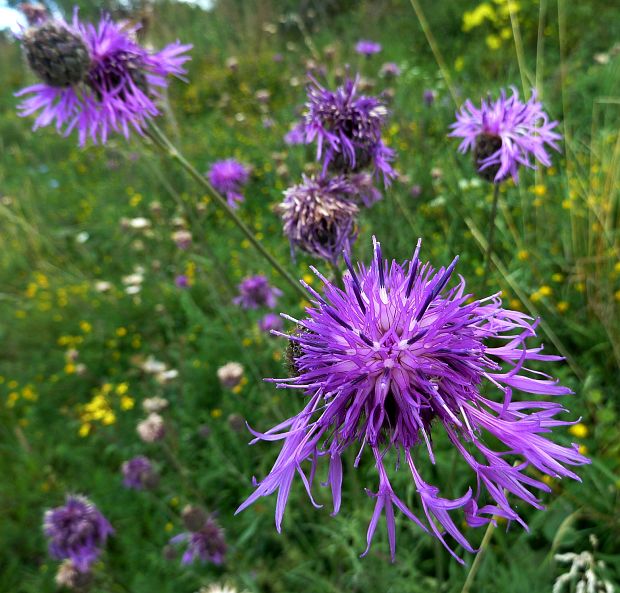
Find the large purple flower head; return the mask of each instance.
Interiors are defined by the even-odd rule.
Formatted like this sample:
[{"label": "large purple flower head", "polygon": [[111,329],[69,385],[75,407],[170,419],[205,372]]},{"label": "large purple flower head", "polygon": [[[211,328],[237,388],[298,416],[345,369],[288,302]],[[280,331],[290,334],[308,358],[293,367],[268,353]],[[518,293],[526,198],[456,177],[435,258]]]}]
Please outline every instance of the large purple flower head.
[{"label": "large purple flower head", "polygon": [[185,532],[173,537],[170,541],[171,545],[187,544],[187,548],[182,557],[182,563],[187,565],[192,563],[197,559],[204,563],[209,562],[218,565],[223,563],[225,556],[227,547],[223,530],[212,516],[208,516],[200,526],[196,525],[196,529]]},{"label": "large purple flower head", "polygon": [[184,73],[183,64],[190,58],[185,54],[192,46],[174,42],[155,54],[148,51],[134,41],[136,28],[123,27],[113,22],[109,16],[103,16],[97,26],[80,22],[76,10],[71,24],[58,20],[47,20],[23,33],[22,41],[29,64],[42,82],[21,90],[16,96],[27,96],[18,107],[21,116],[37,115],[34,128],[55,124],[58,131],[67,135],[77,128],[80,145],[84,145],[88,137],[95,143],[105,143],[111,130],[128,137],[132,128],[142,134],[147,121],[159,114],[157,103],[168,83],[166,79],[170,75],[181,77]]},{"label": "large purple flower head", "polygon": [[228,159],[214,162],[208,172],[209,180],[216,190],[225,195],[228,203],[232,208],[238,208],[238,202],[244,201],[244,197],[240,192],[242,188],[247,182],[249,178],[249,169],[239,162],[234,159]]},{"label": "large purple flower head", "polygon": [[[499,294],[473,301],[462,278],[451,288],[447,287],[458,259],[439,271],[419,261],[420,241],[410,261],[402,265],[384,260],[376,240],[372,265],[353,267],[348,260],[342,290],[315,271],[324,284],[323,296],[305,284],[314,300],[304,320],[283,316],[296,324],[296,330],[285,336],[292,345],[294,377],[272,380],[281,388],[301,389],[307,400],[301,412],[263,434],[254,432],[258,440],[283,440],[283,447],[272,469],[238,511],[277,490],[276,525],[279,531],[294,475],[299,472],[309,495],[320,457],[329,459],[328,480],[336,514],[341,506],[342,455],[350,445],[358,449],[355,467],[366,450],[373,456],[378,476],[378,490],[366,492],[377,501],[367,532],[368,551],[380,517],[385,510],[391,556],[395,554],[394,506],[425,531],[430,531],[458,558],[452,548],[459,544],[466,550],[473,551],[451,513],[461,508],[468,523],[474,527],[489,522],[494,515],[525,524],[507,498],[508,493],[539,509],[542,504],[531,489],[550,491],[549,486],[531,475],[530,467],[553,477],[580,478],[565,466],[588,463],[575,446],[563,447],[547,438],[554,427],[571,423],[554,418],[565,409],[551,400],[519,401],[516,391],[554,397],[571,392],[549,376],[526,367],[527,361],[552,362],[560,357],[541,354],[542,347],[527,347],[526,340],[535,335],[535,324],[524,313],[503,309]],[[440,430],[451,443],[474,473],[473,487],[455,499],[442,498],[439,489],[425,480],[424,451],[434,464],[433,438]],[[395,493],[389,475],[403,465],[411,475],[417,494],[418,508],[428,520],[420,519]],[[496,452],[489,443],[501,443]],[[302,465],[308,462],[309,478]]]},{"label": "large purple flower head", "polygon": [[66,505],[45,511],[43,526],[44,533],[49,539],[49,554],[59,560],[70,559],[78,571],[87,572],[100,555],[101,549],[107,539],[114,531],[110,524],[93,503],[83,496],[67,496]]},{"label": "large purple flower head", "polygon": [[121,469],[123,476],[123,482],[124,486],[130,489],[134,489],[139,490],[152,488],[156,486],[159,480],[158,475],[150,459],[144,456],[140,455],[123,462]]},{"label": "large purple flower head", "polygon": [[552,164],[545,144],[559,152],[558,142],[562,136],[554,130],[559,122],[551,120],[536,97],[536,90],[532,91],[530,99],[525,103],[520,100],[517,91],[513,88],[513,96],[507,97],[505,89],[501,91],[500,98],[495,102],[482,100],[480,108],[475,107],[469,99],[456,115],[457,121],[451,125],[452,131],[450,136],[463,138],[458,150],[463,153],[472,150],[480,176],[488,181],[499,183],[511,175],[514,181],[518,183],[518,172],[520,165],[535,169],[532,158],[547,167]]},{"label": "large purple flower head", "polygon": [[357,53],[367,57],[374,55],[381,52],[382,48],[381,44],[370,40],[361,40],[356,43],[355,50]]},{"label": "large purple flower head", "polygon": [[282,295],[282,291],[277,288],[270,285],[268,280],[265,276],[259,275],[244,278],[238,286],[239,295],[233,299],[233,303],[241,306],[246,309],[255,309],[262,307],[274,308],[278,298]]},{"label": "large purple flower head", "polygon": [[388,112],[384,104],[377,98],[358,94],[359,75],[354,79],[347,78],[342,86],[333,91],[326,89],[311,77],[311,83],[308,87],[306,109],[304,122],[307,143],[317,141],[317,159],[323,163],[323,174],[329,168],[340,173],[358,172],[367,168],[383,177],[384,183],[388,184],[396,174],[390,163],[394,158],[394,151],[385,145],[380,135],[387,119]]},{"label": "large purple flower head", "polygon": [[277,207],[283,221],[284,232],[290,242],[292,249],[297,248],[331,262],[336,263],[343,251],[349,252],[357,234],[356,218],[360,210],[352,198],[356,193],[356,187],[343,176],[314,178],[303,176],[303,182],[284,191],[284,201]]}]

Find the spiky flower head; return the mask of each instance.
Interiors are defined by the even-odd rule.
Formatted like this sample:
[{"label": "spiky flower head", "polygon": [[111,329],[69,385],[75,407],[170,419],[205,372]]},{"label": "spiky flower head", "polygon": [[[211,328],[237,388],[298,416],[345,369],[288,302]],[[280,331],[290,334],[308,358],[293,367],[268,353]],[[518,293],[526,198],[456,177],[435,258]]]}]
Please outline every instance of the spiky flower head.
[{"label": "spiky flower head", "polygon": [[395,154],[393,150],[385,145],[381,137],[382,130],[387,120],[388,110],[378,98],[358,94],[359,76],[352,79],[347,77],[343,84],[334,91],[328,90],[311,77],[307,92],[306,112],[304,116],[304,126],[307,144],[316,141],[317,145],[317,159],[323,163],[323,174],[329,169],[344,174],[369,169],[376,175],[381,175],[385,183],[389,184],[396,174],[390,163],[394,158]]},{"label": "spiky flower head", "polygon": [[27,96],[18,107],[21,116],[37,115],[34,128],[53,125],[66,135],[77,129],[80,145],[84,145],[89,137],[94,143],[105,143],[111,131],[122,133],[127,139],[132,129],[142,134],[147,121],[160,114],[157,104],[168,84],[167,77],[171,75],[181,77],[185,72],[183,65],[189,58],[185,53],[192,47],[176,42],[155,53],[149,52],[135,41],[136,28],[124,27],[113,22],[109,16],[103,16],[97,26],[79,21],[76,10],[71,24],[58,20],[46,20],[25,32],[22,41],[30,66],[43,82],[21,90],[16,96]]},{"label": "spiky flower head", "polygon": [[241,306],[246,309],[254,309],[262,307],[274,308],[278,299],[282,294],[281,290],[270,285],[268,279],[262,275],[257,275],[244,278],[238,286],[239,295],[233,299],[233,303]]},{"label": "spiky flower head", "polygon": [[533,161],[537,161],[546,167],[551,166],[551,159],[546,149],[546,145],[557,151],[561,150],[557,143],[561,138],[560,134],[554,131],[559,122],[551,120],[538,100],[535,89],[526,103],[522,102],[516,89],[512,88],[512,95],[507,97],[506,91],[502,90],[498,101],[482,100],[480,108],[475,107],[469,98],[456,115],[457,121],[451,125],[452,131],[449,136],[464,138],[458,148],[461,153],[472,151],[479,175],[489,182],[498,183],[504,180],[510,175],[517,184],[519,167],[537,168]]},{"label": "spiky flower head", "polygon": [[[281,388],[301,389],[307,400],[301,412],[265,433],[253,432],[258,440],[283,440],[282,449],[272,469],[238,511],[277,490],[276,525],[279,531],[293,479],[298,472],[312,500],[311,487],[319,459],[328,457],[328,478],[335,514],[340,510],[343,473],[342,455],[351,445],[358,450],[355,466],[366,451],[372,455],[378,476],[378,490],[366,492],[377,501],[367,532],[368,551],[380,517],[385,510],[391,556],[395,554],[394,506],[425,531],[430,531],[458,558],[452,549],[458,543],[466,550],[473,551],[451,514],[461,509],[471,527],[488,523],[494,515],[525,524],[507,498],[508,493],[539,509],[542,504],[530,489],[551,490],[544,482],[531,476],[530,468],[554,477],[579,477],[565,466],[588,463],[575,444],[566,448],[547,439],[554,427],[571,423],[554,418],[565,409],[551,400],[520,401],[517,392],[556,397],[571,392],[547,375],[525,367],[529,361],[552,362],[560,357],[541,354],[542,347],[528,347],[525,340],[535,336],[536,323],[522,313],[505,309],[498,294],[474,301],[466,291],[462,277],[455,286],[447,288],[458,258],[446,268],[435,269],[419,260],[420,241],[410,261],[402,265],[383,260],[379,243],[375,241],[373,264],[354,268],[347,259],[348,272],[344,276],[344,289],[340,289],[315,271],[324,284],[323,296],[303,282],[314,300],[305,320],[282,315],[295,323],[297,330],[283,336],[298,346],[294,362],[297,373],[291,378],[272,380]],[[441,497],[439,488],[422,477],[428,468],[422,460],[424,449],[434,464],[433,437],[442,432],[473,472],[471,488],[455,499]],[[411,475],[424,521],[397,496],[389,476],[403,465]],[[511,464],[513,455],[520,459],[517,465]],[[499,441],[501,451],[491,449]]]},{"label": "spiky flower head", "polygon": [[92,502],[85,497],[76,495],[68,495],[64,506],[57,507],[46,511],[44,516],[43,527],[44,533],[49,540],[49,552],[51,556],[59,560],[70,560],[77,571],[86,573],[99,556],[108,536],[114,533],[112,526]]},{"label": "spiky flower head", "polygon": [[240,193],[243,186],[248,182],[250,171],[246,166],[234,159],[227,159],[214,162],[207,174],[210,182],[215,188],[219,192],[225,195],[228,203],[232,208],[237,208],[239,202],[244,200],[244,196]]},{"label": "spiky flower head", "polygon": [[303,182],[284,191],[284,199],[277,209],[282,218],[284,234],[288,237],[292,249],[296,248],[331,262],[336,263],[343,251],[349,251],[357,235],[357,219],[359,208],[352,198],[356,193],[356,188],[345,176],[327,177],[303,177]]},{"label": "spiky flower head", "polygon": [[213,516],[208,516],[198,529],[182,533],[172,538],[169,543],[173,545],[187,544],[187,548],[182,557],[182,564],[191,564],[197,559],[204,563],[209,562],[218,565],[223,563],[225,557],[227,546],[225,541],[224,532]]},{"label": "spiky flower head", "polygon": [[123,483],[126,488],[139,490],[154,488],[160,479],[150,459],[144,456],[140,455],[122,463],[121,469],[123,476]]},{"label": "spiky flower head", "polygon": [[370,40],[361,40],[357,42],[355,47],[355,51],[359,54],[369,57],[376,54],[381,52],[382,48],[381,44]]}]

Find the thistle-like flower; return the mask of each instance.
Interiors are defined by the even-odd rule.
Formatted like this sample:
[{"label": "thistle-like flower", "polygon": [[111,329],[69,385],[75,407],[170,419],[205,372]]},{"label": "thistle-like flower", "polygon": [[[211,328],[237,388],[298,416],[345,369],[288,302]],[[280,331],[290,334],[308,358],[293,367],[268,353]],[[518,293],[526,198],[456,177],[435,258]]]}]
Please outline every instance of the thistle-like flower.
[{"label": "thistle-like flower", "polygon": [[506,97],[506,91],[502,90],[499,99],[494,102],[482,100],[480,108],[476,108],[470,100],[466,101],[461,109],[456,115],[457,121],[451,125],[452,131],[449,136],[463,138],[458,150],[463,153],[471,150],[480,176],[490,182],[498,183],[504,180],[510,175],[517,184],[519,166],[535,168],[532,159],[541,163],[547,167],[552,164],[545,144],[559,152],[558,142],[562,136],[553,130],[559,123],[551,120],[536,98],[536,90],[532,91],[530,99],[524,103],[519,99],[518,93],[514,87],[512,97]]},{"label": "thistle-like flower", "polygon": [[358,94],[357,90],[360,80],[358,75],[355,79],[347,78],[343,85],[332,91],[324,88],[313,77],[307,91],[308,98],[304,120],[304,127],[307,143],[317,141],[317,159],[323,163],[323,174],[329,169],[344,174],[361,171],[368,168],[376,174],[382,176],[386,185],[397,175],[389,163],[396,157],[394,151],[385,145],[381,137],[382,130],[387,120],[388,111],[378,98]]},{"label": "thistle-like flower", "polygon": [[111,130],[128,137],[132,128],[142,135],[147,121],[160,114],[157,103],[168,84],[166,79],[170,75],[181,77],[185,72],[183,65],[189,58],[186,53],[192,46],[174,42],[155,54],[148,51],[134,41],[136,28],[123,27],[113,22],[109,16],[103,16],[97,26],[80,22],[76,10],[71,24],[58,20],[45,20],[26,31],[21,39],[30,67],[43,82],[21,90],[16,96],[27,96],[18,107],[21,116],[37,114],[34,129],[53,124],[66,135],[77,129],[80,145],[84,145],[89,137],[94,143],[105,143]]},{"label": "thistle-like flower", "polygon": [[281,290],[270,285],[268,280],[265,276],[259,275],[244,278],[238,286],[239,295],[233,299],[233,303],[241,306],[246,309],[254,309],[262,307],[274,308],[278,299],[282,294]]},{"label": "thistle-like flower", "polygon": [[74,568],[80,572],[88,572],[92,563],[97,560],[106,541],[108,536],[114,533],[112,526],[92,502],[85,497],[69,495],[66,499],[66,505],[45,511],[43,527],[44,534],[49,538],[49,552],[51,556],[59,560],[70,560]]},{"label": "thistle-like flower", "polygon": [[359,40],[355,47],[355,50],[357,53],[366,57],[369,57],[376,54],[381,52],[382,48],[381,44],[370,40]]},{"label": "thistle-like flower", "polygon": [[172,538],[169,543],[173,545],[187,544],[187,548],[182,557],[182,564],[191,564],[197,559],[204,563],[209,562],[218,565],[223,563],[227,547],[224,536],[224,531],[212,516],[208,516],[201,525],[187,532],[182,533]]},{"label": "thistle-like flower", "polygon": [[[455,545],[473,552],[452,514],[460,508],[471,527],[488,523],[494,515],[526,525],[507,498],[509,494],[539,509],[542,505],[530,488],[549,492],[547,484],[533,476],[530,468],[551,476],[579,479],[567,466],[588,463],[575,444],[566,448],[547,439],[554,427],[572,423],[554,418],[565,409],[558,403],[543,400],[523,401],[516,398],[516,391],[554,397],[571,393],[549,376],[526,367],[527,361],[552,362],[560,357],[541,354],[542,347],[528,347],[525,340],[535,336],[536,323],[521,312],[504,309],[498,294],[474,301],[466,292],[463,278],[452,288],[447,287],[458,258],[446,268],[435,269],[419,260],[420,241],[410,261],[402,265],[383,260],[379,243],[374,241],[374,259],[369,268],[361,264],[354,268],[346,257],[347,269],[342,290],[315,271],[324,284],[323,296],[303,282],[314,300],[305,320],[282,315],[297,325],[289,335],[274,331],[297,346],[292,349],[294,377],[271,380],[282,388],[302,389],[307,401],[300,413],[265,433],[252,432],[260,440],[283,440],[283,447],[272,469],[238,511],[243,510],[259,498],[278,491],[275,519],[279,531],[295,472],[300,473],[309,497],[319,458],[329,458],[328,480],[335,514],[340,510],[343,475],[342,454],[351,446],[358,448],[355,467],[366,450],[373,456],[378,476],[378,489],[367,493],[377,501],[367,532],[367,553],[381,514],[385,510],[390,551],[395,556],[394,506],[425,531],[431,531],[456,558]],[[454,499],[443,498],[438,487],[426,481],[422,453],[425,448],[431,463],[435,462],[432,433],[441,430],[473,472],[475,488]],[[403,466],[410,472],[425,522],[398,497],[390,482],[391,471]],[[502,445],[499,451],[491,449],[493,441]],[[521,461],[513,466],[513,455]]]},{"label": "thistle-like flower", "polygon": [[159,477],[150,459],[144,456],[139,455],[123,463],[121,469],[123,476],[123,483],[126,488],[139,490],[148,489],[156,487],[159,481]]},{"label": "thistle-like flower", "polygon": [[214,186],[216,190],[225,195],[229,206],[236,209],[238,207],[238,203],[244,200],[244,196],[240,193],[242,188],[248,181],[250,172],[248,168],[234,159],[227,159],[214,162],[207,174],[210,182]]},{"label": "thistle-like flower", "polygon": [[357,219],[359,208],[352,198],[357,194],[357,187],[343,176],[314,178],[303,176],[303,182],[284,191],[284,201],[276,207],[282,218],[284,233],[289,239],[292,250],[297,248],[331,262],[336,263],[343,251],[349,252],[357,234]]}]

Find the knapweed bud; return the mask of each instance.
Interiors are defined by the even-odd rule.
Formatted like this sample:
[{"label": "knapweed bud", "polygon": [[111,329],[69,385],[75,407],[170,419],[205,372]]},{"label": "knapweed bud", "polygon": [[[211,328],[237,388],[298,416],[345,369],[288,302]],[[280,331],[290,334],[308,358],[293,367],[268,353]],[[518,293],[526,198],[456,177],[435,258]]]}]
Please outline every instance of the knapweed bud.
[{"label": "knapweed bud", "polygon": [[184,526],[191,532],[196,532],[201,530],[208,518],[205,512],[200,507],[192,505],[186,505],[182,511],[182,518]]},{"label": "knapweed bud", "polygon": [[165,426],[163,418],[158,413],[151,413],[146,419],[139,422],[136,429],[142,441],[148,443],[152,443],[161,440],[165,435]]},{"label": "knapweed bud", "polygon": [[479,176],[486,181],[493,183],[498,172],[501,166],[499,162],[480,170],[479,163],[487,159],[499,151],[502,146],[502,140],[500,136],[484,133],[477,136],[473,152],[474,163],[476,167]]},{"label": "knapweed bud", "polygon": [[68,87],[81,82],[87,74],[91,60],[87,46],[81,36],[73,32],[65,25],[55,22],[46,22],[40,26],[29,29],[23,37],[23,44],[28,62],[32,70],[47,84],[54,87]]},{"label": "knapweed bud", "polygon": [[237,386],[241,381],[243,377],[244,369],[240,363],[236,362],[229,362],[217,370],[217,377],[223,387],[231,389]]}]

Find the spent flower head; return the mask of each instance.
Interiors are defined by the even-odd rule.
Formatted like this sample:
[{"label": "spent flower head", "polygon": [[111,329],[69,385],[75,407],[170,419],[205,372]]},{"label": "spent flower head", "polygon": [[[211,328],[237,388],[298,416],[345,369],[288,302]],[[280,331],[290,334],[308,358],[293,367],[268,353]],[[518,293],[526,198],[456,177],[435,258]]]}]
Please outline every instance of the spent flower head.
[{"label": "spent flower head", "polygon": [[[271,380],[281,388],[301,389],[306,401],[301,412],[265,433],[253,432],[257,440],[283,440],[283,447],[271,470],[237,511],[242,510],[261,497],[278,491],[275,519],[279,531],[293,479],[298,472],[312,501],[311,488],[319,460],[326,457],[334,514],[340,510],[344,451],[353,446],[358,454],[352,471],[366,451],[374,459],[379,487],[366,493],[376,501],[367,534],[367,553],[383,510],[386,518],[391,558],[395,556],[395,507],[423,530],[432,532],[457,559],[452,547],[459,545],[472,553],[473,549],[457,526],[462,521],[452,515],[460,510],[470,527],[488,523],[495,516],[525,524],[507,495],[540,509],[543,505],[532,490],[551,491],[545,483],[532,475],[531,469],[551,476],[579,479],[567,466],[588,463],[576,444],[564,447],[550,440],[554,428],[572,423],[555,418],[565,410],[559,403],[538,396],[560,396],[571,392],[549,376],[526,366],[531,360],[539,363],[559,360],[557,356],[541,354],[542,348],[525,343],[535,336],[536,323],[521,312],[504,309],[499,294],[475,300],[465,290],[464,278],[448,288],[458,257],[448,267],[437,270],[419,259],[420,241],[410,261],[402,265],[383,260],[379,243],[375,241],[372,265],[354,267],[346,257],[347,269],[342,290],[315,271],[324,284],[323,296],[304,283],[314,301],[303,320],[283,315],[297,326],[289,335],[278,332],[292,343],[293,377]],[[473,473],[471,487],[454,499],[442,497],[439,488],[424,477],[429,465],[422,460],[425,449],[431,463],[435,463],[433,435],[441,431]],[[413,481],[422,517],[417,516],[394,491],[390,475],[403,465]],[[537,395],[528,402],[517,397],[518,392]]]},{"label": "spent flower head", "polygon": [[29,65],[42,82],[19,91],[16,96],[25,97],[18,107],[21,116],[36,115],[34,129],[52,124],[66,136],[77,129],[80,145],[84,145],[89,137],[95,143],[105,143],[111,131],[122,133],[127,139],[132,129],[142,134],[149,119],[159,115],[157,104],[168,84],[167,76],[181,77],[185,72],[183,65],[189,58],[185,53],[192,47],[175,42],[158,52],[149,52],[135,41],[135,29],[114,22],[105,14],[96,26],[79,20],[76,10],[70,23],[57,19],[45,19],[25,31],[21,39]]},{"label": "spent flower head", "polygon": [[369,169],[376,175],[381,175],[386,185],[397,175],[390,164],[395,155],[393,150],[385,145],[381,136],[383,128],[387,120],[388,110],[380,100],[374,97],[358,94],[360,79],[357,75],[354,79],[347,77],[343,84],[334,91],[328,90],[311,77],[307,92],[306,112],[304,118],[304,127],[307,143],[317,142],[317,159],[323,163],[323,174],[329,169],[344,174]]},{"label": "spent flower head", "polygon": [[537,168],[533,161],[537,161],[548,168],[552,163],[546,147],[559,151],[558,142],[562,137],[555,130],[559,122],[551,120],[538,100],[535,89],[526,103],[519,99],[518,92],[513,88],[510,98],[503,89],[498,100],[483,100],[479,109],[468,99],[456,115],[457,121],[451,125],[452,131],[449,136],[464,138],[458,148],[461,153],[472,151],[479,175],[487,181],[498,183],[504,180],[510,175],[517,184],[519,167]]},{"label": "spent flower head", "polygon": [[303,182],[284,191],[284,200],[278,205],[277,209],[282,218],[284,233],[289,240],[292,250],[296,248],[336,264],[343,251],[349,251],[357,235],[357,217],[360,209],[352,198],[356,195],[356,186],[344,176],[329,177],[323,176],[318,178],[303,176]]},{"label": "spent flower head", "polygon": [[65,505],[48,510],[44,513],[43,530],[49,541],[49,552],[51,556],[59,560],[71,560],[73,568],[80,572],[88,572],[91,566],[98,558],[109,535],[114,533],[112,526],[92,502],[83,496],[75,495],[67,495]]},{"label": "spent flower head", "polygon": [[223,563],[227,547],[223,530],[216,521],[213,516],[208,516],[200,526],[196,526],[196,530],[192,530],[180,534],[172,538],[169,543],[172,545],[179,545],[186,544],[187,548],[182,557],[182,564],[190,564],[199,559],[202,563],[209,562],[218,565]]}]

